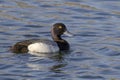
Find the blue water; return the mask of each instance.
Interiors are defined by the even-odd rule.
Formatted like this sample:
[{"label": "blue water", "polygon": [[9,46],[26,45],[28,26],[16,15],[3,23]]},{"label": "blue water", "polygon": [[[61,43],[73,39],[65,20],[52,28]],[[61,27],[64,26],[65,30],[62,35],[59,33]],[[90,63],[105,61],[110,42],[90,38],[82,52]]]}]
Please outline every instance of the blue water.
[{"label": "blue water", "polygon": [[[120,0],[0,0],[0,79],[3,80],[120,80]],[[70,32],[74,33],[75,37],[70,37],[62,36],[71,44],[71,49],[69,52],[65,53],[48,54],[39,56],[35,56],[28,54],[15,54],[9,51],[10,46],[19,41],[28,39],[37,38],[46,38],[51,39],[50,32],[52,25],[57,22],[61,22],[65,24]]]}]

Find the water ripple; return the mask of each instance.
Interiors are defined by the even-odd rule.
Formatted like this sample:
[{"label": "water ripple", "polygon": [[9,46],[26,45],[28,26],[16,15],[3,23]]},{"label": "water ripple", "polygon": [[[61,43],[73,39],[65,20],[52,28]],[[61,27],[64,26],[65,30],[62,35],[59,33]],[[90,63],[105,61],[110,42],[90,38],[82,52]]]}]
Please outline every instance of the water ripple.
[{"label": "water ripple", "polygon": [[[119,24],[120,26],[120,9],[119,0],[82,0],[51,0],[28,0],[30,1],[21,0],[23,1],[17,0],[4,1],[0,1],[0,57],[0,79],[4,79],[15,80],[17,79],[22,80],[34,80],[32,79],[39,80],[94,80],[120,80],[120,69],[119,65],[120,57],[120,29]],[[14,54],[9,51],[10,46],[19,41],[27,39],[36,38],[46,38],[51,39],[50,35],[51,26],[57,22],[61,22],[65,23],[70,31],[76,35],[72,39],[65,36],[62,36],[69,42],[71,46],[71,50],[68,52],[64,52],[53,54],[41,54],[41,56],[35,56],[28,54]]]}]

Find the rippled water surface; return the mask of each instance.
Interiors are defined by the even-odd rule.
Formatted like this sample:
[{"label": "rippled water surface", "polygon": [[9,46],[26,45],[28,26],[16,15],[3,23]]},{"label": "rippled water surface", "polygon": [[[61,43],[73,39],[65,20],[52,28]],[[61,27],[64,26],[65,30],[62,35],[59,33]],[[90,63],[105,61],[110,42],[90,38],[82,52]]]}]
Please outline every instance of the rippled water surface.
[{"label": "rippled water surface", "polygon": [[[3,80],[7,79],[12,80],[120,80],[120,0],[0,0],[0,79]],[[45,55],[41,53],[41,56],[35,56],[28,54],[15,54],[9,51],[10,46],[19,41],[27,39],[38,38],[47,38],[51,39],[50,33],[50,29],[52,25],[57,22],[63,22],[71,32],[74,33],[74,37],[70,37],[62,36],[71,44],[71,50],[68,52]]]}]

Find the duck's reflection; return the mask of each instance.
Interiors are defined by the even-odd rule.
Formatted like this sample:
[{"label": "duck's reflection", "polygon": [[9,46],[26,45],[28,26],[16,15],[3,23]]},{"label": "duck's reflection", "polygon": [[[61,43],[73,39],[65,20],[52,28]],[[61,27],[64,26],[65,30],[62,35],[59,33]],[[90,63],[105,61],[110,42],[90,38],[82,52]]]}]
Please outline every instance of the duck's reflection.
[{"label": "duck's reflection", "polygon": [[38,54],[40,55],[30,57],[30,61],[28,64],[27,62],[27,66],[33,70],[44,71],[51,71],[57,73],[62,73],[63,71],[62,67],[63,69],[66,65],[67,67],[67,60],[66,62],[65,58],[68,54],[70,52],[66,51],[68,52],[64,51],[66,52],[60,52],[49,54]]},{"label": "duck's reflection", "polygon": [[54,65],[50,68],[49,67],[50,71],[57,73],[63,73],[62,67],[63,68],[68,64],[63,63],[62,64],[58,64]]}]

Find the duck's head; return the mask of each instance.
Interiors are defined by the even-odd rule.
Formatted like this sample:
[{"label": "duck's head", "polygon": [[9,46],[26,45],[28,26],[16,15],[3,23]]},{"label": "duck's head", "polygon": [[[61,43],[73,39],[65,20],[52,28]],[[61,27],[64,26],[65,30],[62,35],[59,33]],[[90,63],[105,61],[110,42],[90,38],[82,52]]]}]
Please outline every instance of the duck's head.
[{"label": "duck's head", "polygon": [[72,34],[67,30],[66,26],[62,23],[55,23],[53,26],[52,31],[52,35],[53,39],[55,37],[61,37],[62,34],[64,34],[68,36],[72,36]]}]

